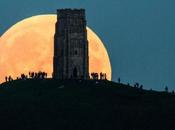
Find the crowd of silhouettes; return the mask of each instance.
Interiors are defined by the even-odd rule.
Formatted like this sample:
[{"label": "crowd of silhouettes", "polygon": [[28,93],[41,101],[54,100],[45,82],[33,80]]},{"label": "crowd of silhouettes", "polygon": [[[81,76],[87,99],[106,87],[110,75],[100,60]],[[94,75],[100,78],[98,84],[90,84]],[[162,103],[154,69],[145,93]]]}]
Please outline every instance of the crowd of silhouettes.
[{"label": "crowd of silhouettes", "polygon": [[29,77],[33,79],[43,79],[47,78],[47,73],[45,72],[41,72],[41,71],[37,73],[35,72],[29,72]]},{"label": "crowd of silhouettes", "polygon": [[[168,86],[165,86],[165,92],[168,93],[169,93],[169,91]],[[173,94],[174,96],[175,92],[173,89],[171,93],[172,94]]]},{"label": "crowd of silhouettes", "polygon": [[[29,72],[28,75],[27,75],[23,73],[20,75],[20,77],[15,78],[18,80],[35,79],[46,79],[47,77],[47,73],[45,72],[40,71],[38,72]],[[91,78],[94,80],[107,80],[107,76],[106,73],[102,73],[102,71],[100,74],[93,72],[91,74]],[[13,80],[12,76],[6,76],[5,79],[6,82],[13,81]]]},{"label": "crowd of silhouettes", "polygon": [[[20,77],[17,77],[17,81],[18,80],[22,79],[20,80],[33,79],[46,79],[47,77],[47,73],[45,72],[40,71],[38,72],[29,72],[28,75],[23,74],[22,73]],[[107,77],[106,73],[102,73],[102,71],[100,74],[93,72],[91,74],[91,78],[94,80],[107,80]],[[137,82],[136,82],[133,87],[136,88],[143,90],[143,85],[141,85]],[[6,83],[7,82],[13,81],[13,80],[12,76],[6,76],[5,79]],[[168,93],[168,88],[169,87],[165,86],[165,92]],[[121,80],[122,79],[118,78],[118,83],[121,84]],[[174,90],[173,89],[172,94],[175,94]],[[128,85],[129,86],[130,86],[129,82]],[[153,89],[149,90],[152,91],[152,90]]]},{"label": "crowd of silhouettes", "polygon": [[100,74],[93,72],[91,74],[92,79],[95,80],[100,80],[98,79],[103,80],[107,80],[107,76],[106,73],[104,73],[100,72]]},{"label": "crowd of silhouettes", "polygon": [[[141,83],[141,85],[137,82],[132,86],[135,88],[143,90],[141,89],[143,89],[143,85]],[[119,84],[123,84],[121,82],[121,80],[120,76],[117,80]],[[127,82],[127,86],[130,86],[129,82],[128,84]]]},{"label": "crowd of silhouettes", "polygon": [[135,88],[143,89],[143,85],[140,85],[137,81],[134,85],[134,89]]},{"label": "crowd of silhouettes", "polygon": [[[29,72],[28,75],[25,75],[24,73],[20,75],[20,77],[15,78],[18,80],[34,79],[46,79],[47,78],[47,74],[48,73],[44,72],[38,71],[40,72]],[[13,80],[12,76],[6,76],[5,79],[6,83],[7,82],[13,81]]]}]

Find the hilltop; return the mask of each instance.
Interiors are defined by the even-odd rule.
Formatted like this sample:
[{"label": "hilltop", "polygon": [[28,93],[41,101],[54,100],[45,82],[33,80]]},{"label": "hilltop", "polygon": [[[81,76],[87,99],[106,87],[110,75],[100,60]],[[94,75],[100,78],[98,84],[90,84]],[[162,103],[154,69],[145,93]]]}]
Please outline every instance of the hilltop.
[{"label": "hilltop", "polygon": [[99,81],[91,80],[87,81],[79,80],[64,80],[44,79],[42,80],[32,79],[26,80],[17,80],[1,84],[0,93],[0,116],[1,128],[30,130],[37,129],[63,129],[96,130],[106,129],[129,130],[174,130],[175,128],[174,124],[175,118],[175,96],[171,94],[163,92],[158,92],[139,89],[126,85],[108,81]]}]

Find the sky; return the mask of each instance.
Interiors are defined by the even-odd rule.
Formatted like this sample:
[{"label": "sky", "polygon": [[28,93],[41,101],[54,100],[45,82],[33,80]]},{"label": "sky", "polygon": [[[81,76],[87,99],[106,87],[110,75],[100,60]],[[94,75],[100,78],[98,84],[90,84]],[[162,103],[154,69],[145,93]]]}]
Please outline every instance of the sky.
[{"label": "sky", "polygon": [[63,8],[85,8],[87,17],[88,26],[94,30],[98,35],[104,43],[109,55],[112,67],[112,80],[116,82],[119,77],[121,78],[121,82],[126,83],[135,84],[133,83],[138,82],[143,85],[145,89],[150,89],[163,91],[166,85],[171,90],[175,89],[175,14],[174,16],[175,8],[175,0],[103,0],[35,0],[1,0],[0,3],[0,36],[9,28],[13,25],[21,20],[35,15],[46,14],[56,14],[56,9]]}]

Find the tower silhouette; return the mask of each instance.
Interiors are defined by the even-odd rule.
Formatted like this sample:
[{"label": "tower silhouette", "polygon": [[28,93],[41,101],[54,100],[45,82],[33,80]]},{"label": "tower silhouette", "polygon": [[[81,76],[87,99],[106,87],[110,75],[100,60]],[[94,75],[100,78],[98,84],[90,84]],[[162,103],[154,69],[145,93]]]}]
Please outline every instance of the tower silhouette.
[{"label": "tower silhouette", "polygon": [[87,34],[86,25],[85,10],[83,9],[60,9],[58,10],[57,11],[57,22],[55,28],[54,45],[54,49],[53,70],[53,78],[62,79],[87,79],[89,76],[89,66],[88,45]]}]

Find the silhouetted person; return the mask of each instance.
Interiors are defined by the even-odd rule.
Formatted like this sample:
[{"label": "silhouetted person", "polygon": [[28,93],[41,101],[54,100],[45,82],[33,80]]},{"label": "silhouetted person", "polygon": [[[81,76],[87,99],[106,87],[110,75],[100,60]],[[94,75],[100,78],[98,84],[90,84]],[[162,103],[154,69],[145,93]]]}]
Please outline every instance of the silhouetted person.
[{"label": "silhouetted person", "polygon": [[12,81],[12,79],[10,75],[8,78],[8,81]]},{"label": "silhouetted person", "polygon": [[165,90],[165,92],[168,92],[168,87],[166,85]]},{"label": "silhouetted person", "polygon": [[99,75],[97,74],[99,73],[95,73],[96,80],[98,80]]},{"label": "silhouetted person", "polygon": [[8,81],[8,77],[6,75],[5,79],[6,83]]},{"label": "silhouetted person", "polygon": [[45,72],[41,72],[41,79],[44,79],[45,77]]},{"label": "silhouetted person", "polygon": [[175,93],[173,89],[172,92],[173,96]]},{"label": "silhouetted person", "polygon": [[100,72],[100,80],[103,80],[103,74],[104,73]]},{"label": "silhouetted person", "polygon": [[106,80],[106,73],[102,73],[101,71],[100,76],[100,80]]},{"label": "silhouetted person", "polygon": [[105,72],[104,77],[104,79],[107,80],[107,74]]},{"label": "silhouetted person", "polygon": [[91,74],[92,79],[95,79],[95,73],[93,71]]},{"label": "silhouetted person", "polygon": [[137,87],[135,83],[134,86],[135,89]]},{"label": "silhouetted person", "polygon": [[136,82],[134,85],[134,88],[139,88],[139,83]]},{"label": "silhouetted person", "polygon": [[143,85],[140,85],[140,89],[142,90],[143,89]]},{"label": "silhouetted person", "polygon": [[29,72],[29,78],[31,78],[31,72]]},{"label": "silhouetted person", "polygon": [[31,74],[31,78],[34,78],[35,75],[33,71]]},{"label": "silhouetted person", "polygon": [[99,73],[96,73],[92,72],[91,75],[92,79],[97,80],[98,80],[99,75],[97,74]]},{"label": "silhouetted person", "polygon": [[121,79],[119,77],[118,79],[118,83],[120,83]]},{"label": "silhouetted person", "polygon": [[35,71],[35,76],[33,77],[38,78],[38,75]]},{"label": "silhouetted person", "polygon": [[23,80],[27,79],[26,78],[25,74],[21,74],[21,79]]}]

